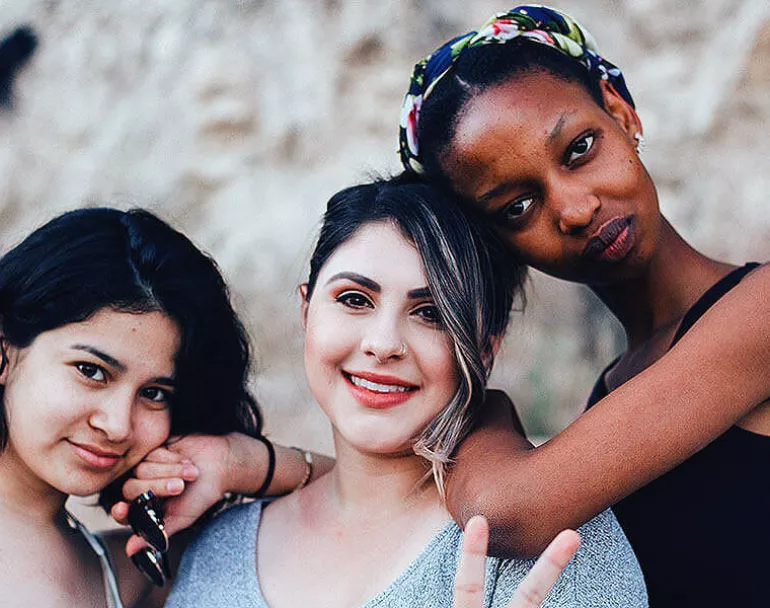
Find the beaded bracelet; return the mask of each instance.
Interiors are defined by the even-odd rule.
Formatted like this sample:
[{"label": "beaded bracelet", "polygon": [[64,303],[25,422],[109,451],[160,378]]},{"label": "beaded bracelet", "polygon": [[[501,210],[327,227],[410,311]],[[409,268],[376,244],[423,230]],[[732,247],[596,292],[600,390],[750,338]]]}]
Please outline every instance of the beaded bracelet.
[{"label": "beaded bracelet", "polygon": [[293,491],[296,492],[305,487],[312,477],[313,471],[313,466],[314,462],[312,453],[299,447],[291,446],[291,448],[299,453],[304,459],[306,466],[305,476],[303,478]]}]

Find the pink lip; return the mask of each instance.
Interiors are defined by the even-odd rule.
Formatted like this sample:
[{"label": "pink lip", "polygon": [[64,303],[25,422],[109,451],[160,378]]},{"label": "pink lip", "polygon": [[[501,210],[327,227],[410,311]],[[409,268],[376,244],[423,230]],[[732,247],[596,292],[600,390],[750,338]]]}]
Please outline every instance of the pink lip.
[{"label": "pink lip", "polygon": [[91,444],[83,444],[68,440],[74,451],[85,464],[92,468],[96,469],[107,470],[115,466],[122,458],[123,454],[105,450]]},{"label": "pink lip", "polygon": [[411,388],[418,388],[415,384],[409,382],[395,376],[362,371],[358,372],[353,372],[345,371],[344,374],[355,376],[375,383],[389,385]]},{"label": "pink lip", "polygon": [[635,242],[634,223],[632,217],[618,217],[604,223],[594,233],[586,245],[581,256],[588,259],[606,262],[618,262],[627,256]]},{"label": "pink lip", "polygon": [[[368,372],[344,372],[342,373],[353,396],[364,406],[375,409],[388,409],[403,404],[411,398],[419,388],[418,386],[396,377]],[[373,391],[361,386],[353,385],[350,375],[380,384],[409,388],[410,390],[400,392],[384,393]]]}]

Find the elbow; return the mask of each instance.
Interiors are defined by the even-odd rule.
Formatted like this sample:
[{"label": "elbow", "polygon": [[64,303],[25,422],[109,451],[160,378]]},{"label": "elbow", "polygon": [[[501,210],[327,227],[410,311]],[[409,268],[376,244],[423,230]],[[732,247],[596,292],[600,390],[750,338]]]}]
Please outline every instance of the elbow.
[{"label": "elbow", "polygon": [[530,506],[501,495],[501,491],[488,481],[483,486],[459,488],[448,493],[449,501],[448,506],[453,517],[463,528],[469,519],[475,515],[484,515],[488,521],[490,530],[488,555],[508,559],[529,559],[538,556],[562,529],[548,524],[552,518],[542,511],[538,512]]}]

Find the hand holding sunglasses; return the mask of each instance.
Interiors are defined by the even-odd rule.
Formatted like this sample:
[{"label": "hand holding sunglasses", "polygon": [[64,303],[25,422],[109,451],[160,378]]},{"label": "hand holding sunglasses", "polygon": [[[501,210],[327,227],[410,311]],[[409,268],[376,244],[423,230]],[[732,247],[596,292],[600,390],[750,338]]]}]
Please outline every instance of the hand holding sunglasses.
[{"label": "hand holding sunglasses", "polygon": [[137,569],[141,572],[154,584],[162,587],[170,577],[170,569],[165,555],[169,547],[169,542],[165,527],[162,508],[152,491],[148,491],[137,497],[130,505],[127,518],[129,524],[135,533],[150,545],[131,555],[131,559]]}]

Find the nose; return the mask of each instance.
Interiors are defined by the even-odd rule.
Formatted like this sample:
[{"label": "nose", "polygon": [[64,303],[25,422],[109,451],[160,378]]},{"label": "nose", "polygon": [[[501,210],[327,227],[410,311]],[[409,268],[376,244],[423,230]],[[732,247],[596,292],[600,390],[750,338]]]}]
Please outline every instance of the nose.
[{"label": "nose", "polygon": [[581,192],[576,189],[570,189],[561,191],[552,196],[552,205],[555,211],[560,232],[567,235],[576,233],[588,227],[602,205],[599,197],[592,193]]},{"label": "nose", "polygon": [[89,423],[91,427],[102,432],[111,443],[124,443],[131,437],[133,430],[133,412],[134,398],[133,393],[116,392],[108,395],[103,395],[101,400],[94,407],[89,418]]},{"label": "nose", "polygon": [[382,315],[369,326],[362,339],[361,346],[362,351],[367,355],[374,358],[379,364],[391,360],[397,360],[402,358],[407,354],[407,349],[398,320],[387,315]]}]

